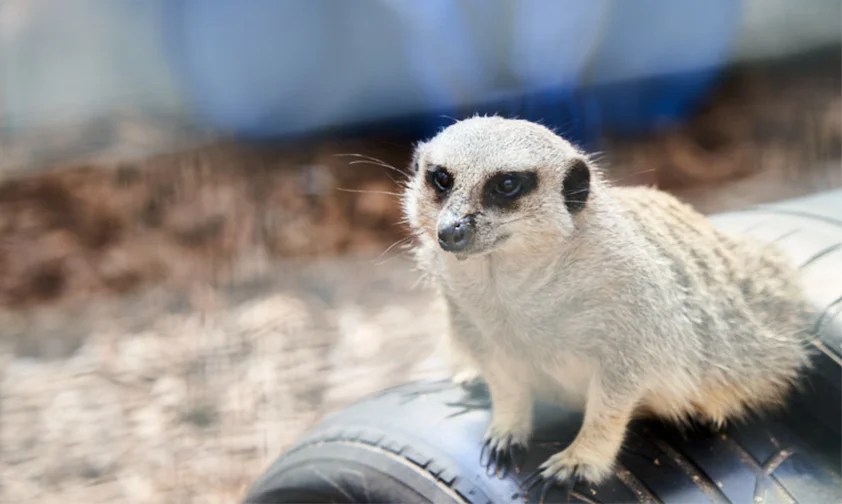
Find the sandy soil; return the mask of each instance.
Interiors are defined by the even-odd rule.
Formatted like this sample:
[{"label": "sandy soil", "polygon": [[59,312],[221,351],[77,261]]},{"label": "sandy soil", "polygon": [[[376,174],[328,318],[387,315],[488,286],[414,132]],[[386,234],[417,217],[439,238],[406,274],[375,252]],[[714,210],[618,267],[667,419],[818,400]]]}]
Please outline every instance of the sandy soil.
[{"label": "sandy soil", "polygon": [[[2,346],[3,373],[0,473],[2,502],[220,502],[236,502],[256,475],[298,435],[322,415],[381,388],[419,378],[444,376],[446,364],[436,346],[444,327],[441,306],[410,272],[411,266],[400,256],[386,263],[350,259],[276,266],[259,280],[224,292],[200,289],[183,295],[149,292],[118,303],[59,309],[36,316],[42,348],[64,344],[69,334],[83,335],[71,354],[50,359],[20,357],[11,344]],[[22,314],[2,318],[3,327],[26,326],[24,338],[31,338],[33,321]]]}]

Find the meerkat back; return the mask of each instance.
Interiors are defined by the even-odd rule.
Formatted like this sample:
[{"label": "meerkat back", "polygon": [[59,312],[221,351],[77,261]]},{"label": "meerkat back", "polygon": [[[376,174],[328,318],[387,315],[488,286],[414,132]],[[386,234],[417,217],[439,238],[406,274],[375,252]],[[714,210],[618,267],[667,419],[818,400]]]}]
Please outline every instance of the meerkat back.
[{"label": "meerkat back", "polygon": [[702,214],[663,191],[646,187],[614,187],[611,191],[623,212],[635,228],[669,264],[675,282],[685,299],[682,316],[688,318],[707,351],[711,372],[701,380],[702,386],[696,397],[672,397],[654,394],[646,406],[668,416],[677,417],[701,413],[716,423],[723,423],[727,418],[744,414],[750,406],[779,405],[809,359],[805,337],[809,321],[809,309],[803,298],[797,271],[786,256],[772,244],[756,242],[748,237],[734,235],[719,229]]}]

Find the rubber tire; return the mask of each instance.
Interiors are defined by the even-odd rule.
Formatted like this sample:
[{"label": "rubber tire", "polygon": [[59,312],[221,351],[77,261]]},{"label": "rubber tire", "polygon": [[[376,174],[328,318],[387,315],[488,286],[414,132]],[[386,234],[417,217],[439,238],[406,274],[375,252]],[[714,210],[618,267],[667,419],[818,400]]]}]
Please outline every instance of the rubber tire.
[{"label": "rubber tire", "polygon": [[[816,503],[842,502],[842,440],[839,435],[842,424],[842,313],[842,190],[711,217],[721,227],[780,243],[801,267],[808,294],[817,309],[815,367],[804,390],[792,395],[786,411],[731,425],[719,433],[702,427],[686,433],[658,422],[636,421],[631,425],[614,475],[597,488],[577,483],[570,497],[572,502],[756,503],[791,502]],[[488,396],[482,384],[466,390],[443,381],[410,383],[363,400],[323,420],[269,467],[250,489],[246,503],[328,502],[539,502],[540,487],[525,497],[518,493],[520,482],[551,454],[563,448],[576,435],[582,414],[545,404],[536,405],[535,436],[520,472],[501,478],[487,474],[479,462],[483,434],[490,417]],[[543,502],[566,502],[566,491],[552,487]]]}]

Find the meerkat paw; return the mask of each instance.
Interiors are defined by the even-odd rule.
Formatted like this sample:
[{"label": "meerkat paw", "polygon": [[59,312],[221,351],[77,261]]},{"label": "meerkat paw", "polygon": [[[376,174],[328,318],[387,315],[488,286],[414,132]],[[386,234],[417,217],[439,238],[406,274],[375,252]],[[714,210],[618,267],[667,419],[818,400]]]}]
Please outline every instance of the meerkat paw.
[{"label": "meerkat paw", "polygon": [[453,383],[462,387],[470,387],[476,384],[481,378],[480,372],[472,368],[462,368],[453,375],[451,379]]},{"label": "meerkat paw", "polygon": [[544,482],[541,492],[541,502],[552,487],[557,486],[565,488],[569,499],[570,494],[577,482],[583,481],[596,486],[603,481],[611,474],[614,460],[591,456],[587,456],[572,446],[549,457],[539,468],[524,479],[521,488],[526,494],[539,483]]},{"label": "meerkat paw", "polygon": [[572,446],[547,459],[540,467],[544,479],[553,479],[558,482],[568,481],[572,479],[585,481],[595,485],[600,483],[611,473],[614,460],[608,458],[584,457]]},{"label": "meerkat paw", "polygon": [[509,432],[498,432],[490,428],[485,437],[484,444],[480,456],[480,465],[485,466],[487,474],[495,474],[500,478],[504,478],[512,470],[519,474],[522,460],[525,455],[528,443],[528,432],[513,433]]}]

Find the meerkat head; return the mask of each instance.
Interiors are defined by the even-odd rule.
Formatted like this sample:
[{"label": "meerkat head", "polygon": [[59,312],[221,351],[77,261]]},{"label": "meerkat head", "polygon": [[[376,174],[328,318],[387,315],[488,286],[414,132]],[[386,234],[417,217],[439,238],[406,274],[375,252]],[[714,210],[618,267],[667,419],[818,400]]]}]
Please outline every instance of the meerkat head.
[{"label": "meerkat head", "polygon": [[474,117],[453,124],[428,141],[417,145],[413,158],[414,174],[404,195],[403,205],[407,220],[422,240],[462,259],[512,247],[554,243],[575,233],[575,218],[588,204],[593,181],[590,165],[585,155],[568,142],[545,127],[532,122],[496,117]]}]

